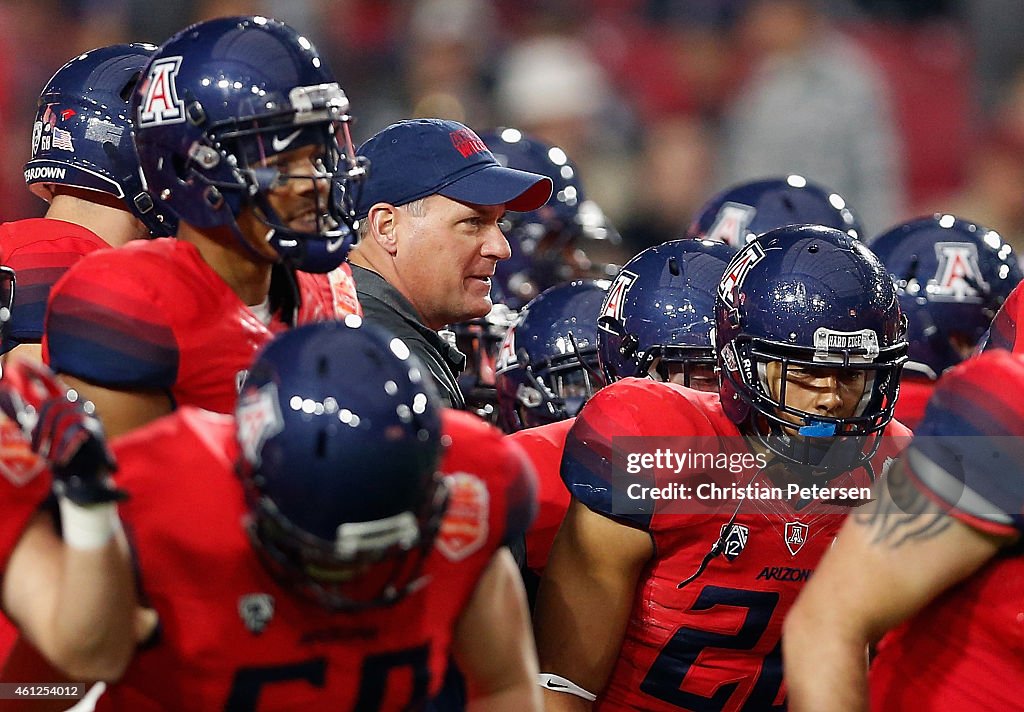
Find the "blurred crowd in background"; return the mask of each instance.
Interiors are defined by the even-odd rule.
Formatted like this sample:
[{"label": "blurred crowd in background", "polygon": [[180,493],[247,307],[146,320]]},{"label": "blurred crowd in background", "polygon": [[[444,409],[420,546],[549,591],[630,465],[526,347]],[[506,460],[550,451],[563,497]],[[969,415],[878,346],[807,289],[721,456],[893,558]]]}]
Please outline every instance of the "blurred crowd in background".
[{"label": "blurred crowd in background", "polygon": [[1024,252],[1024,42],[1024,3],[1016,0],[236,0],[5,0],[0,1],[0,169],[1,220],[40,216],[46,205],[26,191],[20,170],[28,156],[36,96],[53,72],[77,52],[116,42],[161,41],[192,22],[221,15],[263,14],[284,20],[307,34],[330,61],[352,103],[357,143],[397,119],[420,116],[452,117],[480,131],[510,125],[561,146],[578,165],[585,187],[623,235],[625,255],[681,235],[696,210],[716,190],[742,180],[797,172],[834,189],[847,199],[871,236],[911,216],[938,211],[956,213],[998,230],[1020,252]]}]

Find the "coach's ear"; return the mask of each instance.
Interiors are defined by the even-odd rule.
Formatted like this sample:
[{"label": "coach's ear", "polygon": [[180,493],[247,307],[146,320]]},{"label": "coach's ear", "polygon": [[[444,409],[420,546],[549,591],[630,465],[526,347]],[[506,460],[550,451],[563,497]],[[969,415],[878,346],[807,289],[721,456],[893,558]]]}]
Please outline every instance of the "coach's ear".
[{"label": "coach's ear", "polygon": [[365,220],[368,227],[368,237],[377,245],[391,256],[395,256],[398,250],[396,227],[398,216],[398,211],[396,207],[387,203],[376,203],[370,210]]}]

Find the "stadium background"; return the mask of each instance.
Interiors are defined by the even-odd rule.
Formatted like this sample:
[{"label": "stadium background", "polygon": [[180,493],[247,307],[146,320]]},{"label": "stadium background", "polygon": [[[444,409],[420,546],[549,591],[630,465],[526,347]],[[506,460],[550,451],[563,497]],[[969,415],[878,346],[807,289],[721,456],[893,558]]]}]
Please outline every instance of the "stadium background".
[{"label": "stadium background", "polygon": [[[955,212],[999,230],[1020,252],[1024,246],[1024,100],[1024,4],[1016,0],[181,0],[6,0],[0,3],[0,188],[2,221],[41,215],[45,206],[24,188],[20,169],[27,157],[36,95],[53,71],[74,54],[103,44],[132,41],[158,42],[193,21],[224,14],[264,14],[284,19],[308,34],[330,61],[354,108],[357,142],[398,118],[434,115],[462,120],[478,130],[510,124],[562,145],[580,167],[585,186],[623,234],[628,253],[680,235],[693,213],[715,190],[735,181],[798,171],[843,193],[872,235],[897,221],[935,210]],[[818,70],[844,73],[842,77],[814,77]],[[750,165],[772,166],[750,176]],[[766,147],[759,163],[747,160]],[[809,137],[793,148],[793,135]],[[878,157],[861,160],[872,149]]]}]

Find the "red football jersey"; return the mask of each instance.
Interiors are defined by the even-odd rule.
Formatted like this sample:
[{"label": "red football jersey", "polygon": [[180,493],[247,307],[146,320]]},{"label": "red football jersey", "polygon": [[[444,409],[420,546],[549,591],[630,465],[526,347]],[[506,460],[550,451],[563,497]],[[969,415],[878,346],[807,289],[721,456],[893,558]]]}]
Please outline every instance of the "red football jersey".
[{"label": "red football jersey", "polygon": [[895,417],[901,423],[913,431],[924,417],[926,405],[935,387],[936,382],[925,378],[911,376],[904,371],[901,381],[899,394],[895,406]]},{"label": "red football jersey", "polygon": [[[43,461],[30,450],[17,426],[12,421],[4,419],[0,424],[0,504],[0,579],[9,559],[29,520],[50,493],[51,476]],[[0,666],[6,659],[18,636],[18,631],[5,615],[0,615]]]},{"label": "red football jersey", "polygon": [[[0,353],[6,353],[20,344],[41,342],[45,310],[52,285],[75,263],[87,254],[110,246],[96,234],[76,224],[54,219],[33,218],[0,224],[0,253],[3,264],[15,270],[17,281],[15,293],[16,302],[9,321],[3,327]],[[32,453],[17,454],[15,440],[21,436],[0,432],[5,462],[0,462],[0,496],[4,504],[0,527],[0,571],[2,571],[28,520],[49,492],[49,475],[35,476],[43,466]],[[0,663],[6,658],[18,635],[17,629],[0,613]]]},{"label": "red football jersey", "polygon": [[[932,712],[969,712],[987,710],[1024,710],[1021,692],[1024,687],[1024,559],[1017,545],[1000,553],[967,579],[945,591],[910,620],[883,637],[870,672],[871,709],[884,712],[920,709]],[[949,513],[970,527],[1005,537],[1024,534],[1024,454],[1019,435],[1024,434],[1024,357],[995,349],[967,361],[942,376],[926,415],[905,460],[908,474],[925,493],[942,503]]]},{"label": "red football jersey", "polygon": [[983,341],[983,350],[998,349],[1003,349],[1019,353],[1024,352],[1024,339],[1019,335],[1018,331],[1024,321],[1024,282],[1015,287],[994,318],[989,330]]},{"label": "red football jersey", "polygon": [[192,405],[223,413],[233,411],[239,385],[257,350],[286,325],[276,320],[267,328],[201,257],[194,245],[171,238],[133,242],[119,249],[97,252],[81,260],[54,286],[46,319],[46,331],[43,342],[44,356],[54,370],[109,388],[165,390],[175,406]]},{"label": "red football jersey", "polygon": [[533,476],[525,457],[493,428],[468,413],[445,412],[444,429],[452,441],[442,464],[450,486],[449,503],[437,540],[423,570],[430,582],[391,607],[334,614],[278,585],[261,564],[242,523],[246,513],[242,486],[233,468],[237,450],[233,418],[194,409],[183,409],[119,439],[113,447],[119,463],[117,482],[132,496],[119,508],[138,560],[142,593],[160,615],[161,633],[154,645],[138,652],[121,682],[110,686],[96,709],[239,710],[349,710],[361,712],[410,709],[438,691],[447,665],[453,628],[494,552],[509,538],[521,535],[531,513]]},{"label": "red football jersey", "polygon": [[560,466],[566,437],[576,418],[569,419],[518,431],[505,437],[519,445],[529,458],[537,474],[538,486],[538,506],[537,515],[525,538],[527,567],[539,574],[546,565],[552,544],[570,503],[570,496],[560,476]]},{"label": "red football jersey", "polygon": [[5,352],[22,343],[38,343],[42,339],[45,310],[51,288],[66,271],[83,256],[94,251],[111,247],[102,239],[82,226],[60,220],[41,218],[35,218],[0,224],[0,252],[4,257],[3,264],[15,270],[17,279],[16,302],[10,321],[4,326],[1,352]]},{"label": "red football jersey", "polygon": [[359,303],[350,265],[346,262],[328,274],[318,274],[295,272],[301,296],[301,302],[297,323],[302,324],[330,319],[341,319],[350,314],[362,317],[362,309]]},{"label": "red football jersey", "polygon": [[[784,701],[780,636],[783,618],[836,534],[848,508],[817,499],[791,500],[770,490],[787,484],[769,478],[759,467],[737,428],[723,413],[717,394],[698,392],[672,384],[626,378],[601,390],[583,408],[567,438],[561,472],[572,494],[591,509],[650,533],[656,549],[640,580],[619,656],[595,709],[656,711],[781,709]],[[712,452],[736,462],[736,467],[684,465],[678,472],[656,469],[632,482],[659,489],[682,484],[690,488],[690,494],[638,503],[624,504],[621,498],[626,481],[621,473],[612,475],[613,462],[621,462],[613,447],[623,448],[622,436],[661,436],[652,446],[680,448],[679,454]],[[830,487],[866,487],[871,481],[863,467],[825,482]],[[873,461],[873,471],[879,475],[903,442],[885,439]],[[711,486],[725,487],[741,487],[751,495],[717,496]],[[887,433],[907,436],[906,429],[894,424]]]}]

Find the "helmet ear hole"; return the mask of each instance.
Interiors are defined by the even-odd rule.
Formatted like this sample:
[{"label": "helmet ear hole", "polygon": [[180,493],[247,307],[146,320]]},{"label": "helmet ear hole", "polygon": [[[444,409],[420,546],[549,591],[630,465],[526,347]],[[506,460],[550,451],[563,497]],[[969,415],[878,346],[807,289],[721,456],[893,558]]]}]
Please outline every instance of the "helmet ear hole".
[{"label": "helmet ear hole", "polygon": [[622,357],[629,359],[633,357],[636,354],[639,343],[638,337],[632,333],[627,333],[622,338],[620,344],[619,351]]},{"label": "helmet ear hole", "polygon": [[209,207],[214,210],[218,210],[223,206],[224,202],[223,195],[217,187],[213,186],[208,186],[204,192],[203,197]]}]

